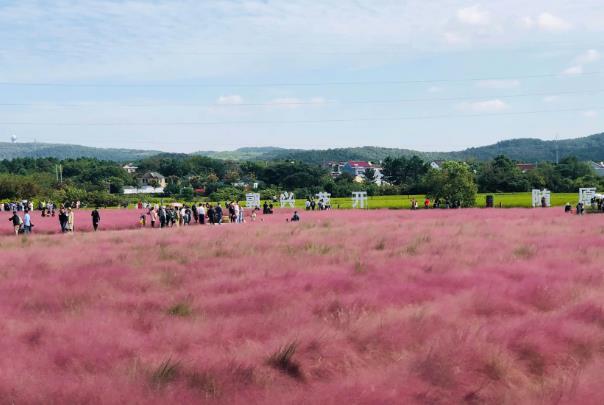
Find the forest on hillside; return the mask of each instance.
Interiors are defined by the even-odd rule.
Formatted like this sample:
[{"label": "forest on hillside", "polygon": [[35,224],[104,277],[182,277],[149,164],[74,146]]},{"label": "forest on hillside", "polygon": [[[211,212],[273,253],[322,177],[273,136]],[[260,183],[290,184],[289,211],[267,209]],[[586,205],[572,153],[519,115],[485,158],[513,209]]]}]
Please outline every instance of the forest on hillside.
[{"label": "forest on hillside", "polygon": [[[371,146],[314,150],[292,149],[273,147],[240,148],[232,151],[201,151],[190,154],[196,156],[204,156],[222,160],[247,161],[276,161],[283,160],[298,161],[310,164],[322,164],[328,162],[356,160],[379,162],[388,157],[407,157],[418,156],[425,160],[471,160],[486,161],[502,154],[515,161],[535,163],[542,162],[555,162],[557,157],[561,159],[572,156],[580,160],[604,161],[604,132],[586,137],[553,141],[526,138],[507,140],[486,146],[469,148],[461,151],[443,152],[423,152],[406,149]],[[160,151],[145,150],[92,148],[84,146],[36,143],[0,143],[0,160],[20,158],[42,158],[47,157],[61,159],[92,158],[120,162],[130,162],[162,154]]]}]

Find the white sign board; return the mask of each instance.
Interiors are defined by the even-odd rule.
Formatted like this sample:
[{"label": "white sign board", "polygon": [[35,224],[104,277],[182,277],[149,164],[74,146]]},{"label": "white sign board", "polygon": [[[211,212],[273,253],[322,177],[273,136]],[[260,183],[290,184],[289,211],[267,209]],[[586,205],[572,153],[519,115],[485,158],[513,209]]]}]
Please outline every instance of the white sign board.
[{"label": "white sign board", "polygon": [[295,198],[293,192],[285,192],[280,195],[280,202],[281,208],[284,208],[288,204],[291,208],[295,208]]},{"label": "white sign board", "polygon": [[596,188],[580,188],[579,191],[579,202],[581,202],[585,205],[590,205],[592,200],[596,195]]},{"label": "white sign board", "polygon": [[361,191],[355,191],[357,192],[352,192],[352,208],[360,208],[362,209],[367,207],[367,192]]},{"label": "white sign board", "polygon": [[550,207],[551,205],[551,193],[549,190],[545,189],[542,190],[534,189],[532,191],[532,206],[535,207],[541,207],[545,201],[545,207]]},{"label": "white sign board", "polygon": [[247,194],[246,195],[246,207],[250,209],[260,208],[260,194],[258,193],[249,193]]},{"label": "white sign board", "polygon": [[317,194],[316,193],[316,197],[320,200],[318,201],[322,201],[324,206],[326,206],[330,204],[330,200],[331,194],[326,192],[321,192]]}]

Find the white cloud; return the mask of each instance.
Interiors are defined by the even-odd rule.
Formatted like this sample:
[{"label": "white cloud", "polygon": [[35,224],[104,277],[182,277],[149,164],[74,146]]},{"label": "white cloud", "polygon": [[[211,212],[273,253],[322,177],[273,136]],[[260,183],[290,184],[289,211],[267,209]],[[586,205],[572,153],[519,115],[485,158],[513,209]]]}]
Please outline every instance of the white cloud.
[{"label": "white cloud", "polygon": [[564,70],[562,74],[566,76],[577,76],[583,74],[584,70],[583,65],[595,62],[599,60],[601,56],[599,52],[595,49],[591,49],[577,56],[573,61],[577,64],[570,67]]},{"label": "white cloud", "polygon": [[572,66],[562,71],[562,74],[566,76],[577,76],[582,74],[583,72],[583,67],[580,65],[575,65],[577,66]]},{"label": "white cloud", "polygon": [[558,96],[547,96],[543,98],[543,101],[546,103],[552,103],[556,102],[560,100],[560,97]]},{"label": "white cloud", "polygon": [[520,80],[482,80],[477,83],[477,86],[481,88],[496,89],[503,89],[516,88],[520,86]]},{"label": "white cloud", "polygon": [[601,56],[600,52],[594,49],[590,49],[575,58],[575,62],[580,65],[592,63],[598,61],[601,57]]},{"label": "white cloud", "polygon": [[441,87],[437,86],[430,86],[427,91],[430,93],[438,93],[443,91],[443,89]]},{"label": "white cloud", "polygon": [[228,95],[224,96],[220,96],[217,100],[217,104],[226,105],[235,105],[242,104],[243,102],[243,97],[239,95]]},{"label": "white cloud", "polygon": [[571,29],[571,24],[563,19],[547,12],[542,12],[536,19],[536,23],[539,28],[543,30],[550,31],[565,31]]},{"label": "white cloud", "polygon": [[476,25],[481,26],[488,25],[491,20],[490,15],[488,11],[484,10],[478,5],[471,6],[457,10],[457,17],[460,22],[464,24],[471,25]]},{"label": "white cloud", "polygon": [[582,115],[587,118],[593,118],[597,117],[598,113],[596,111],[592,110],[588,110],[583,112],[582,111]]},{"label": "white cloud", "polygon": [[463,103],[459,105],[459,109],[465,111],[469,111],[477,113],[484,113],[497,112],[505,110],[509,107],[508,104],[499,99],[490,100],[468,103]]}]

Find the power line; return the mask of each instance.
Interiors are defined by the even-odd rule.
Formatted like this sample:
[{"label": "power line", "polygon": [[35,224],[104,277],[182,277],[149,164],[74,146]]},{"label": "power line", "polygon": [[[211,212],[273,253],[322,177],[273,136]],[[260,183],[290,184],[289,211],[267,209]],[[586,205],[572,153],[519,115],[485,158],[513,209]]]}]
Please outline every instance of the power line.
[{"label": "power line", "polygon": [[111,103],[88,103],[84,102],[78,103],[0,103],[0,106],[35,107],[52,108],[75,107],[96,107],[100,105],[104,106],[111,104],[122,107],[234,107],[259,107],[300,106],[313,106],[329,104],[336,105],[392,104],[415,102],[461,101],[470,101],[483,100],[489,98],[505,98],[542,97],[587,94],[598,94],[604,92],[604,88],[578,91],[558,92],[553,93],[549,92],[521,93],[506,95],[500,95],[476,97],[463,96],[447,97],[413,98],[382,100],[368,100],[346,101],[331,100],[268,102],[262,103],[162,103],[147,103],[133,104]]},{"label": "power line", "polygon": [[356,118],[333,119],[299,120],[280,121],[272,120],[232,121],[207,121],[153,122],[96,122],[80,123],[58,122],[0,122],[0,125],[11,126],[67,126],[82,127],[91,126],[108,127],[131,126],[180,126],[247,125],[262,125],[266,124],[277,125],[300,124],[329,123],[360,122],[396,121],[453,118],[467,118],[501,116],[526,115],[547,113],[578,112],[592,110],[603,110],[604,107],[586,107],[582,108],[554,109],[511,112],[489,113],[461,114],[449,114],[416,116],[396,117],[378,117]]},{"label": "power line", "polygon": [[[560,73],[507,76],[481,77],[450,79],[429,79],[405,80],[349,81],[304,82],[298,82],[252,83],[186,83],[110,83],[88,83],[32,82],[14,82],[4,81],[0,82],[0,86],[15,87],[62,87],[85,88],[157,88],[217,88],[224,87],[229,88],[233,87],[246,88],[271,87],[318,87],[322,86],[383,85],[408,84],[449,83],[488,81],[497,81],[527,79],[535,79],[557,77],[562,77]],[[603,71],[582,72],[582,74],[576,77],[600,75]]]},{"label": "power line", "polygon": [[[222,56],[293,55],[306,54],[329,55],[349,55],[382,54],[397,55],[410,52],[419,53],[431,53],[432,49],[424,49],[416,46],[410,41],[374,44],[342,43],[293,43],[292,45],[295,49],[262,48],[250,50],[255,44],[249,44],[248,49],[239,49],[225,50],[222,44],[207,44],[213,47],[217,47],[221,50],[173,50],[144,48],[144,44],[133,50],[110,49],[111,51],[100,51],[96,49],[84,49],[32,48],[12,49],[5,48],[0,49],[0,53],[9,54],[27,53],[58,54],[62,55],[83,56],[89,55],[96,56],[100,54],[106,55],[112,52],[118,55],[139,55],[147,57],[155,55]],[[523,46],[509,46],[505,44],[495,44],[498,52],[534,51],[537,47],[554,47],[558,49],[572,49],[602,46],[603,42],[595,41],[538,41],[528,42]],[[318,47],[327,45],[333,49],[319,49]],[[477,45],[487,46],[482,42]],[[348,47],[352,50],[341,49]],[[463,48],[458,51],[467,51]]]}]

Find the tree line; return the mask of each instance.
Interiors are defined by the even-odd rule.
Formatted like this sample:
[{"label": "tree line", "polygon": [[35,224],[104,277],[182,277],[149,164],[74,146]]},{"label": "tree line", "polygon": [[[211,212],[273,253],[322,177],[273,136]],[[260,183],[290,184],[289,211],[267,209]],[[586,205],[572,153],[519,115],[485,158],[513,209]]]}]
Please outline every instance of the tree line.
[{"label": "tree line", "polygon": [[244,199],[245,193],[256,186],[264,199],[292,190],[298,198],[304,198],[325,190],[335,197],[348,197],[354,191],[367,191],[368,195],[425,194],[433,198],[454,201],[463,206],[472,206],[477,192],[523,192],[535,188],[546,188],[554,192],[573,192],[583,186],[604,187],[604,183],[589,164],[569,156],[557,164],[546,162],[540,163],[532,170],[524,172],[510,159],[502,155],[487,161],[454,161],[440,162],[436,168],[418,156],[404,156],[388,157],[381,163],[384,185],[378,185],[373,182],[376,176],[375,170],[367,169],[364,183],[358,183],[353,176],[345,173],[334,178],[322,165],[289,160],[275,161],[232,161],[181,154],[163,154],[146,158],[134,163],[138,168],[137,174],[128,174],[119,163],[89,158],[59,160],[54,158],[24,158],[0,161],[0,200],[39,199],[57,201],[81,201],[90,205],[118,205],[128,200],[123,194],[124,187],[137,186],[137,175],[151,170],[166,176],[167,185],[163,196],[189,200],[203,198],[215,201]]}]

